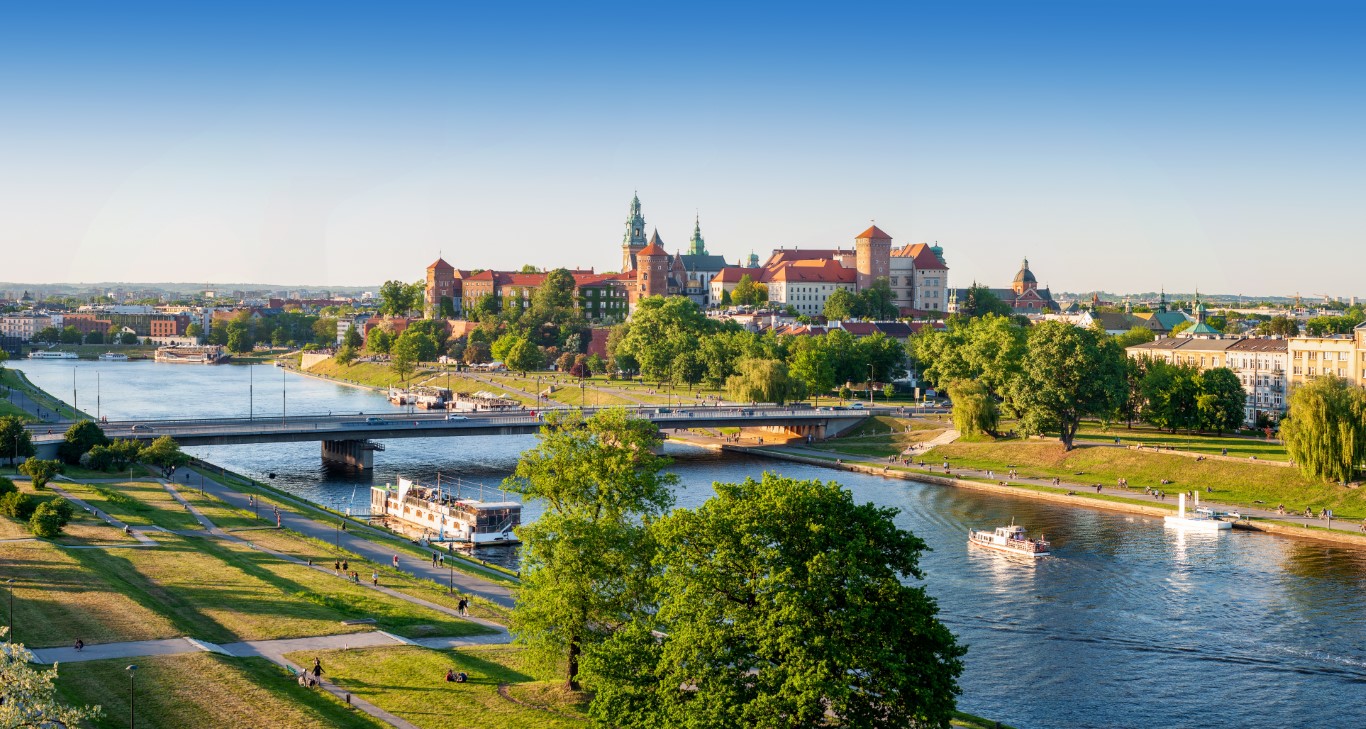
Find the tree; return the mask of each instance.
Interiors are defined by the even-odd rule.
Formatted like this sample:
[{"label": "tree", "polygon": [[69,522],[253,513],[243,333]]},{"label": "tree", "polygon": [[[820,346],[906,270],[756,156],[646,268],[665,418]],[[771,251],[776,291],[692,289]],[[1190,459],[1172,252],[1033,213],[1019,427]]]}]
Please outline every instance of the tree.
[{"label": "tree", "polygon": [[768,294],[767,285],[755,282],[749,274],[743,274],[731,293],[730,299],[735,305],[744,306],[758,306],[767,301]]},{"label": "tree", "polygon": [[370,331],[366,341],[366,349],[372,353],[379,354],[386,354],[390,353],[394,340],[393,334],[386,328],[382,326],[377,326]]},{"label": "tree", "polygon": [[63,333],[54,327],[50,326],[44,328],[36,333],[33,338],[34,341],[46,343],[57,343],[61,341]]},{"label": "tree", "polygon": [[170,435],[164,435],[155,439],[149,444],[141,449],[138,455],[139,460],[166,469],[173,469],[181,467],[189,463],[192,458],[181,451],[179,444]]},{"label": "tree", "polygon": [[31,457],[19,465],[18,469],[19,473],[29,476],[34,489],[44,489],[49,482],[63,470],[61,462],[56,460],[43,460]]},{"label": "tree", "polygon": [[410,312],[421,308],[423,299],[425,295],[425,282],[420,283],[420,288],[415,289],[414,286],[397,280],[390,280],[382,284],[379,293],[380,303],[378,310],[381,315],[396,317],[406,316]]},{"label": "tree", "polygon": [[1295,320],[1283,315],[1271,318],[1270,320],[1259,325],[1257,329],[1258,333],[1266,335],[1285,337],[1299,336],[1299,326]]},{"label": "tree", "polygon": [[576,284],[572,275],[567,269],[558,268],[547,273],[540,286],[533,293],[531,307],[536,314],[546,319],[573,312],[575,308],[575,296]]},{"label": "tree", "polygon": [[13,493],[17,493],[18,490],[13,481],[6,477],[0,476],[0,496],[2,496]]},{"label": "tree", "polygon": [[[0,727],[71,727],[88,725],[87,720],[101,717],[101,709],[97,706],[69,706],[59,701],[55,684],[58,674],[57,666],[42,666],[34,655],[21,644],[9,643],[5,651],[0,651]],[[0,628],[0,635],[7,633],[9,628]]]},{"label": "tree", "polygon": [[655,297],[641,298],[629,323],[615,326],[608,342],[608,350],[620,370],[629,371],[636,369],[622,366],[621,357],[628,356],[637,364],[641,375],[651,380],[666,381],[670,378],[673,361],[682,352],[696,347],[703,336],[722,330],[719,323],[706,317],[693,301],[684,297]]},{"label": "tree", "polygon": [[1294,389],[1290,395],[1288,412],[1281,422],[1280,433],[1291,458],[1305,475],[1341,482],[1352,481],[1366,456],[1366,390],[1334,375],[1324,375],[1310,380]]},{"label": "tree", "polygon": [[527,372],[541,369],[544,365],[544,357],[540,349],[533,343],[523,337],[518,337],[507,350],[504,360],[504,365],[525,375]]},{"label": "tree", "polygon": [[705,364],[695,351],[684,351],[676,358],[673,364],[671,381],[677,384],[686,384],[690,391],[693,386],[701,381],[706,369]]},{"label": "tree", "polygon": [[1174,326],[1169,335],[1174,336],[1183,332],[1193,327],[1196,322],[1190,321],[1183,321]]},{"label": "tree", "polygon": [[138,337],[136,333],[132,332],[124,332],[119,335],[119,342],[124,345],[134,345],[138,343]]},{"label": "tree", "polygon": [[1027,336],[1025,353],[1020,374],[1009,385],[1012,403],[1018,414],[1021,428],[1026,433],[1058,432],[1065,449],[1070,451],[1081,419],[1085,417],[1108,417],[1121,407],[1127,391],[1123,353],[1107,335],[1059,321],[1046,321],[1033,326]]},{"label": "tree", "polygon": [[26,494],[16,491],[11,491],[0,496],[0,514],[26,522],[30,519],[35,507],[34,501]]},{"label": "tree", "polygon": [[1199,391],[1197,400],[1200,428],[1204,430],[1214,430],[1221,435],[1225,431],[1235,431],[1244,421],[1244,409],[1246,402],[1246,394],[1236,374],[1228,368],[1221,367],[1207,370],[1199,375],[1197,383]]},{"label": "tree", "polygon": [[311,328],[312,332],[312,339],[317,343],[323,345],[331,345],[335,343],[336,339],[336,335],[337,319],[329,317],[320,317],[313,324]]},{"label": "tree", "polygon": [[1012,308],[998,297],[988,288],[974,282],[966,292],[962,299],[957,302],[956,317],[968,319],[991,315],[1009,317],[1014,313]]},{"label": "tree", "polygon": [[103,344],[105,341],[105,334],[98,331],[91,331],[85,335],[84,342],[87,344]]},{"label": "tree", "polygon": [[885,382],[899,378],[906,373],[905,365],[906,352],[903,346],[895,340],[878,331],[858,340],[856,344],[856,357],[862,365],[861,376],[868,377],[870,365],[873,380]]},{"label": "tree", "polygon": [[66,431],[64,441],[59,447],[58,455],[61,460],[69,464],[77,464],[81,456],[96,445],[107,446],[110,442],[98,425],[91,420],[83,420],[75,423]]},{"label": "tree", "polygon": [[430,362],[436,359],[439,348],[438,340],[432,335],[409,327],[397,337],[390,353],[396,353],[402,348],[411,354],[415,362]]},{"label": "tree", "polygon": [[823,393],[828,393],[837,384],[833,359],[825,344],[824,338],[804,337],[799,339],[790,359],[789,368],[789,375],[800,382],[806,391],[817,398]]},{"label": "tree", "polygon": [[357,357],[357,353],[354,347],[348,345],[344,345],[339,348],[334,356],[335,360],[340,364],[349,366]]},{"label": "tree", "polygon": [[955,428],[965,434],[995,434],[999,424],[999,411],[995,401],[984,384],[976,380],[956,380],[948,384],[947,391],[952,404],[952,415]]},{"label": "tree", "polygon": [[402,380],[406,380],[414,371],[419,360],[418,344],[413,338],[405,339],[401,337],[392,345],[390,357],[390,370]]},{"label": "tree", "polygon": [[60,336],[61,343],[68,344],[79,344],[82,340],[82,336],[81,332],[71,325],[67,325],[63,329]]},{"label": "tree", "polygon": [[359,326],[353,322],[351,326],[347,328],[342,340],[342,345],[357,350],[364,346],[364,341],[361,334]]},{"label": "tree", "polygon": [[780,405],[801,395],[801,383],[788,376],[787,364],[779,360],[757,357],[746,357],[737,364],[737,373],[728,378],[726,388],[729,395],[737,401],[772,402]]},{"label": "tree", "polygon": [[203,327],[198,323],[191,323],[186,328],[185,335],[188,337],[193,339],[197,342],[202,341],[203,333]]},{"label": "tree", "polygon": [[1147,342],[1155,340],[1155,334],[1150,328],[1139,326],[1135,326],[1127,332],[1121,334],[1115,335],[1115,340],[1118,346],[1123,349]]},{"label": "tree", "polygon": [[544,661],[564,666],[567,687],[577,689],[581,655],[589,655],[604,638],[648,608],[646,587],[653,550],[645,524],[663,514],[673,504],[672,488],[678,476],[662,472],[670,460],[653,452],[662,444],[657,427],[648,420],[636,419],[621,410],[603,410],[585,420],[580,412],[553,411],[548,413],[536,447],[524,453],[506,487],[544,506],[545,512],[532,524],[524,524],[516,530],[522,541],[523,579],[517,589],[512,623],[515,639]]},{"label": "tree", "polygon": [[24,425],[24,421],[16,416],[2,416],[0,420],[0,457],[7,458],[12,465],[19,458],[31,456],[35,454],[30,435]]},{"label": "tree", "polygon": [[937,617],[937,604],[923,587],[905,583],[923,577],[918,561],[926,543],[893,523],[897,509],[855,503],[850,492],[834,482],[800,481],[765,472],[761,481],[714,484],[716,494],[695,511],[677,510],[650,528],[658,543],[657,563],[662,569],[649,580],[657,607],[608,639],[601,649],[585,658],[586,673],[596,694],[589,712],[598,720],[620,726],[663,727],[948,727],[955,708],[964,649]]},{"label": "tree", "polygon": [[1147,363],[1140,386],[1143,402],[1141,413],[1144,420],[1159,428],[1167,429],[1174,434],[1179,429],[1193,429],[1199,425],[1198,397],[1199,393],[1198,381],[1199,371],[1192,365],[1168,363],[1162,360],[1153,360]]},{"label": "tree", "polygon": [[488,343],[480,341],[469,341],[462,354],[462,361],[468,365],[489,363],[491,361],[491,357]]},{"label": "tree", "polygon": [[861,303],[855,294],[846,289],[840,288],[831,293],[826,299],[823,309],[824,316],[831,321],[844,321],[857,317],[861,310]]},{"label": "tree", "polygon": [[1018,377],[1025,354],[1026,331],[1010,318],[994,314],[987,314],[973,319],[952,318],[946,330],[939,331],[927,329],[909,344],[921,366],[920,374],[925,380],[942,387],[955,380],[980,380],[995,397],[1004,401],[1009,410],[1010,382]]},{"label": "tree", "polygon": [[886,277],[879,277],[869,286],[858,293],[860,316],[876,321],[893,320],[898,316],[899,310],[895,303],[894,296]]},{"label": "tree", "polygon": [[62,530],[70,521],[74,513],[73,506],[63,498],[60,497],[49,501],[45,501],[37,505],[29,519],[30,530],[38,537],[50,539],[59,536]]}]

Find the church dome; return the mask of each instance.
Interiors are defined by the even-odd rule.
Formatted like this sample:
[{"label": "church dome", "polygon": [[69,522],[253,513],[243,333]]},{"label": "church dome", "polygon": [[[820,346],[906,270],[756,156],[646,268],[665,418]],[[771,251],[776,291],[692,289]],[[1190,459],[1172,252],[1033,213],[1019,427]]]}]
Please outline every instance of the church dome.
[{"label": "church dome", "polygon": [[1029,270],[1028,261],[1024,258],[1021,268],[1013,280],[1016,284],[1023,283],[1037,284],[1037,280],[1034,274]]}]

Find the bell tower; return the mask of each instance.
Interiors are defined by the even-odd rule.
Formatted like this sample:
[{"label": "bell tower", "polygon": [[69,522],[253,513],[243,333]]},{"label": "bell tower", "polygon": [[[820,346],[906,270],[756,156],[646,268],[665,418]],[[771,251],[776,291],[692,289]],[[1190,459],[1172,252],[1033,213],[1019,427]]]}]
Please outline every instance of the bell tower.
[{"label": "bell tower", "polygon": [[641,205],[638,195],[633,195],[633,199],[630,205],[622,247],[623,258],[621,271],[624,272],[635,269],[637,265],[637,254],[647,246],[647,238],[644,232],[645,224],[641,211]]}]

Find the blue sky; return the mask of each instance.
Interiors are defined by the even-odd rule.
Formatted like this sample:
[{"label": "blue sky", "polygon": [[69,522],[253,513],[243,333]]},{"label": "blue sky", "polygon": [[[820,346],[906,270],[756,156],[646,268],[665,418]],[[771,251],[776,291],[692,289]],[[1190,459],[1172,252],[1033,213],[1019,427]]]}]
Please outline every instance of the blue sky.
[{"label": "blue sky", "polygon": [[623,219],[633,190],[669,249],[684,247],[697,212],[710,249],[731,259],[776,247],[845,245],[873,219],[899,242],[940,241],[957,283],[1005,284],[1026,254],[1041,280],[1063,290],[1192,290],[1229,293],[1366,295],[1360,272],[1366,261],[1366,142],[1362,139],[1366,12],[1346,2],[1095,2],[918,2],[863,6],[586,4],[217,4],[7,4],[0,16],[0,281],[253,281],[345,286],[417,278],[439,251],[457,267],[618,266]]}]

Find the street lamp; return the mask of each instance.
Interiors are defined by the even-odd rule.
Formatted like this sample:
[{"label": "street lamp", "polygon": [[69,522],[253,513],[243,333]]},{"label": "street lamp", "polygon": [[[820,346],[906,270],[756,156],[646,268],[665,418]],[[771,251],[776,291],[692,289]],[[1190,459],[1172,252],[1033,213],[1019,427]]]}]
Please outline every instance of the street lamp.
[{"label": "street lamp", "polygon": [[254,420],[254,363],[248,363],[249,379],[249,421]]},{"label": "street lamp", "polygon": [[287,381],[285,368],[281,368],[282,378],[282,424],[287,421]]},{"label": "street lamp", "polygon": [[874,367],[870,362],[869,367],[868,394],[870,406],[873,402],[873,391]]},{"label": "street lamp", "polygon": [[79,366],[73,366],[72,370],[73,378],[73,402],[72,404],[73,414],[74,419],[74,413],[78,408],[76,377],[76,372]]},{"label": "street lamp", "polygon": [[8,624],[7,638],[8,642],[13,643],[13,620],[14,616],[13,597],[13,587],[14,579],[10,578],[5,581],[8,587],[9,599]]},{"label": "street lamp", "polygon": [[134,729],[135,725],[135,699],[134,678],[138,667],[134,664],[130,664],[125,669],[128,673],[130,681],[129,696],[130,703],[129,724],[130,729]]}]

